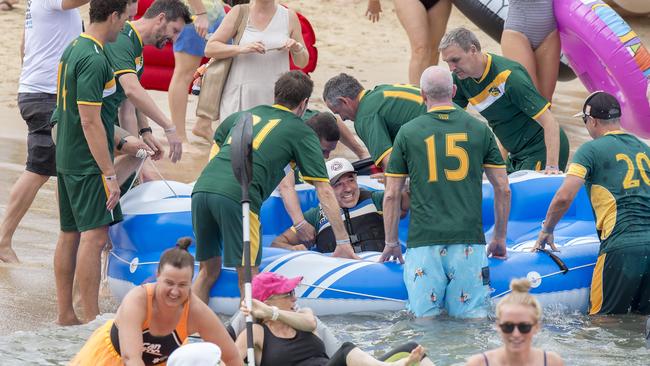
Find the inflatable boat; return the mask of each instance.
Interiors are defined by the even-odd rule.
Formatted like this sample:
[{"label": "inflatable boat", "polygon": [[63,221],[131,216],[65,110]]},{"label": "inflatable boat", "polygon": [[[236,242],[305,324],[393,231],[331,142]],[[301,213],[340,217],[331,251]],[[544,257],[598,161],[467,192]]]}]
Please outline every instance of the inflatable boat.
[{"label": "inflatable boat", "polygon": [[[546,176],[533,172],[519,172],[511,175],[512,203],[507,235],[508,260],[490,259],[490,283],[493,290],[492,297],[497,298],[507,293],[511,278],[527,277],[534,283],[533,291],[544,305],[557,307],[571,311],[586,311],[591,278],[599,247],[590,204],[584,189],[580,191],[574,203],[556,229],[554,238],[561,247],[559,253],[530,252],[549,204],[563,178],[559,176]],[[407,296],[403,281],[402,265],[395,263],[377,263],[379,252],[365,252],[360,254],[361,260],[340,259],[312,251],[292,251],[268,247],[274,237],[285,230],[291,223],[276,191],[263,205],[260,216],[263,227],[263,258],[260,270],[281,273],[286,276],[305,276],[297,291],[299,305],[310,307],[319,315],[396,310],[403,309]],[[112,293],[121,300],[131,288],[140,284],[154,281],[158,261],[162,251],[174,245],[178,237],[192,236],[190,204],[192,185],[175,182],[155,181],[138,186],[126,194],[121,201],[124,221],[110,228],[113,246],[108,265],[108,276]],[[234,268],[223,268],[219,279],[210,292],[210,307],[217,313],[232,314],[238,309],[239,297],[236,274]],[[488,239],[494,223],[493,206],[494,196],[490,184],[483,183],[483,224]],[[303,210],[318,204],[314,189],[306,184],[297,188]],[[364,176],[359,176],[359,184],[369,189],[382,188],[376,182]],[[407,236],[408,216],[400,224],[400,239],[404,242]]]}]

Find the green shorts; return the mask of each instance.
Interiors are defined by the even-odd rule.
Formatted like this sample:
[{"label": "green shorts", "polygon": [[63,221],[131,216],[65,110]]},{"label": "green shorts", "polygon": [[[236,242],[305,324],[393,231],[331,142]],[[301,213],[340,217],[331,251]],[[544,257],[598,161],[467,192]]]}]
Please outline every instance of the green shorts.
[{"label": "green shorts", "polygon": [[82,232],[122,221],[122,215],[119,203],[112,212],[106,209],[106,202],[108,196],[103,176],[99,174],[87,175],[73,175],[57,173],[57,180],[59,200],[60,227],[63,232]]},{"label": "green shorts", "polygon": [[[223,256],[223,264],[227,267],[244,267],[243,246],[242,207],[238,202],[219,194],[204,192],[194,192],[192,196],[191,204],[193,229],[196,239],[196,260],[203,261],[219,256]],[[251,211],[250,220],[251,262],[254,266],[259,266],[261,259],[261,228],[258,215]]]},{"label": "green shorts", "polygon": [[[523,152],[518,153],[516,157],[511,155],[508,158],[506,162],[507,166],[507,173],[509,174],[516,171],[523,170],[529,170],[540,171],[544,169],[546,165],[546,146],[542,143],[538,149],[532,149],[531,153]],[[560,130],[560,140],[559,163],[559,168],[561,171],[565,171],[569,155],[569,144],[567,136],[561,128]]]},{"label": "green shorts", "polygon": [[595,265],[590,293],[590,303],[589,314],[625,314],[630,312],[650,315],[650,266],[650,243],[635,246],[617,249],[607,253],[600,254]]}]

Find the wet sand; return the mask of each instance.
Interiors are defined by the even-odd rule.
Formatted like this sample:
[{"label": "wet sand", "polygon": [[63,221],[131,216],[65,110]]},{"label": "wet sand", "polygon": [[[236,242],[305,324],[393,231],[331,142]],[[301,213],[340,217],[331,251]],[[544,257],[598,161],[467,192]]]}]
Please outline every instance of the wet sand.
[{"label": "wet sand", "polygon": [[[334,73],[345,72],[354,75],[368,88],[380,83],[406,83],[409,53],[408,40],[395,15],[392,2],[382,1],[384,10],[379,23],[373,24],[363,17],[366,7],[366,0],[290,0],[283,2],[300,11],[310,19],[318,37],[319,60],[316,72],[312,74],[315,82],[315,91],[310,102],[315,109],[325,109],[321,98],[323,85]],[[58,232],[58,220],[54,181],[50,180],[38,194],[34,203],[15,234],[13,245],[22,262],[19,266],[0,263],[0,333],[35,330],[53,325],[56,314],[52,258]],[[9,191],[24,168],[26,127],[20,116],[15,103],[18,77],[20,73],[19,47],[24,19],[24,4],[20,4],[13,12],[0,12],[0,31],[3,35],[4,47],[0,47],[0,58],[3,71],[0,75],[0,115],[3,119],[0,134],[0,217],[4,217]],[[580,120],[570,117],[581,108],[582,99],[588,94],[578,80],[558,84],[555,96],[553,112],[569,136],[572,152],[589,138]],[[178,165],[165,161],[158,165],[165,178],[187,182],[195,180],[207,159],[208,145],[200,143],[191,136],[192,143]],[[500,53],[500,47],[454,9],[448,27],[465,26],[477,32],[486,51]],[[650,41],[650,17],[629,19],[633,28],[649,45]],[[113,312],[117,307],[105,290],[101,300],[102,311]],[[168,111],[167,93],[151,92],[163,111]],[[188,135],[194,122],[193,113],[196,102],[191,96],[188,108]],[[339,148],[335,154],[353,157],[349,152]],[[162,138],[162,131],[155,127],[155,133]],[[87,11],[84,7],[82,14],[87,19]]]}]

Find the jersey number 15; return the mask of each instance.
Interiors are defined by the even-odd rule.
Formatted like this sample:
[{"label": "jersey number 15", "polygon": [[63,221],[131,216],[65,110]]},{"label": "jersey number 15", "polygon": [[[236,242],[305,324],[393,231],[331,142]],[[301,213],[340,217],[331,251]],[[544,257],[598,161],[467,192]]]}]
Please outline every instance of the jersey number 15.
[{"label": "jersey number 15", "polygon": [[[453,133],[445,135],[445,156],[456,158],[459,162],[459,165],[457,169],[444,169],[445,176],[448,181],[462,181],[467,175],[469,167],[469,157],[467,151],[463,148],[457,145],[458,142],[464,142],[468,141],[468,137],[466,133]],[[435,135],[432,135],[424,140],[426,146],[428,165],[429,177],[428,182],[438,182],[438,163],[436,153]]]}]

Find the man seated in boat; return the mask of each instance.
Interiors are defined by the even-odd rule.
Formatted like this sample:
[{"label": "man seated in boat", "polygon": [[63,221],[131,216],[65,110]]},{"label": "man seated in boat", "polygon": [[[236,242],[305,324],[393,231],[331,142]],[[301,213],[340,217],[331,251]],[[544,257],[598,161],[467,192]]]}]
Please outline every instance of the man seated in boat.
[{"label": "man seated in boat", "polygon": [[[383,191],[371,191],[360,188],[357,183],[357,175],[351,163],[343,158],[335,158],[326,163],[329,178],[341,210],[341,214],[355,252],[368,251],[383,251],[385,238],[382,213]],[[316,250],[325,253],[333,252],[336,246],[332,229],[320,207],[314,207],[304,213],[305,221],[296,226],[292,226],[274,240],[271,246],[295,250],[306,250],[314,246]],[[318,231],[314,242],[301,242],[297,234],[301,224],[310,224]],[[402,217],[408,212],[409,204],[408,193],[402,192]]]}]

